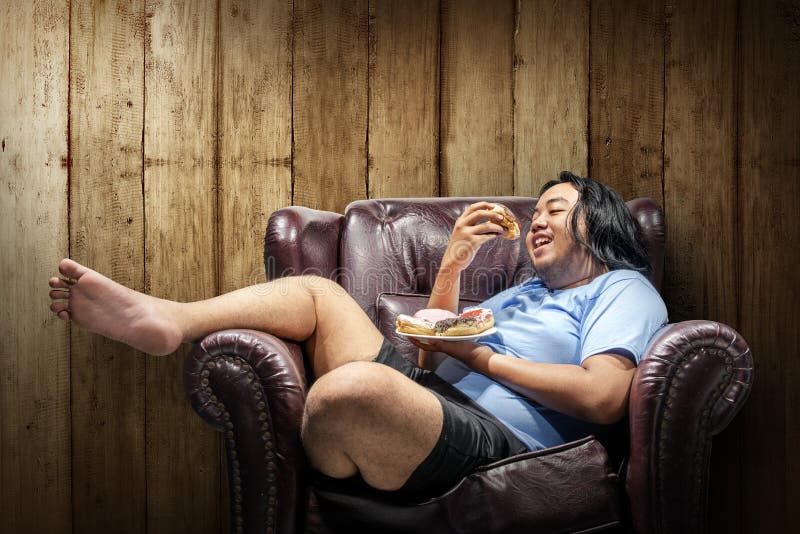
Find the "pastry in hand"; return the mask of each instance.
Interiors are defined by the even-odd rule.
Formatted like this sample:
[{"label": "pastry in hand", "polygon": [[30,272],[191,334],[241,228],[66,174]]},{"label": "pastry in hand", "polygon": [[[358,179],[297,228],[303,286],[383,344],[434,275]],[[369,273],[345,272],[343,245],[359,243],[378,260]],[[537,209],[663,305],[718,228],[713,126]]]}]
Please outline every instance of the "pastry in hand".
[{"label": "pastry in hand", "polygon": [[491,210],[492,211],[501,214],[504,220],[498,221],[498,224],[506,230],[501,236],[502,237],[511,240],[515,240],[520,237],[521,232],[521,228],[518,220],[511,210],[500,204],[495,204]]}]

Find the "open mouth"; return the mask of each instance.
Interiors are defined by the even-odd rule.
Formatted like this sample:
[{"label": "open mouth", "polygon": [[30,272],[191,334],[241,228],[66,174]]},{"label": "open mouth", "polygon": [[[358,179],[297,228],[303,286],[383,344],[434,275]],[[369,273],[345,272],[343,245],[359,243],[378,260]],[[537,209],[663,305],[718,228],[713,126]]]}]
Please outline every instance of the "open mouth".
[{"label": "open mouth", "polygon": [[535,250],[539,249],[539,248],[551,243],[553,241],[549,238],[545,237],[538,237],[540,238],[536,238],[533,242],[533,249]]}]

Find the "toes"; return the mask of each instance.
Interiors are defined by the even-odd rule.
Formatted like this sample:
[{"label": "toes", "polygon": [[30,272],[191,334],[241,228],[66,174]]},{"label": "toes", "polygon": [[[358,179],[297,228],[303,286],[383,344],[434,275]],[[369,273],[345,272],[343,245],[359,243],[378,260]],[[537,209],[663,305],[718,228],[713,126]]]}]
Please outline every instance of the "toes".
[{"label": "toes", "polygon": [[69,280],[65,280],[57,277],[52,277],[49,281],[49,286],[54,289],[69,289],[73,284]]},{"label": "toes", "polygon": [[68,258],[64,258],[59,264],[59,272],[67,278],[76,279],[76,280],[85,274],[89,269],[74,261]]},{"label": "toes", "polygon": [[67,321],[70,319],[70,315],[68,311],[64,310],[57,313],[58,318],[62,320]]},{"label": "toes", "polygon": [[55,301],[50,306],[50,310],[54,313],[60,316],[61,312],[68,312],[68,301]]},{"label": "toes", "polygon": [[51,290],[49,293],[50,298],[54,300],[61,299],[68,299],[70,295],[68,291],[60,290]]}]

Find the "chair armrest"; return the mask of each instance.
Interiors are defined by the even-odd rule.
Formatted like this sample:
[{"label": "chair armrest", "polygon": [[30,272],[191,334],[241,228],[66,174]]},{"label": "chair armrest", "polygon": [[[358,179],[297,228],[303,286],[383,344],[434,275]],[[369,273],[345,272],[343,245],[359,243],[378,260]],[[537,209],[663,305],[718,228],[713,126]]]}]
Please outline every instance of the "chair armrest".
[{"label": "chair armrest", "polygon": [[306,391],[306,380],[302,354],[298,346],[265,333],[249,330],[229,330],[211,334],[191,350],[184,364],[184,388],[191,406],[214,429],[224,433],[227,454],[231,509],[231,532],[276,532],[294,533],[305,501],[304,458],[300,441],[300,428]]},{"label": "chair armrest", "polygon": [[339,238],[343,218],[341,214],[296,206],[292,206],[277,210],[269,217],[264,244],[264,258],[267,281],[282,277],[304,274],[312,274],[335,279],[339,263]]},{"label": "chair armrest", "polygon": [[626,488],[630,501],[634,528],[638,532],[704,532],[706,528],[708,480],[712,437],[724,429],[744,404],[750,392],[753,376],[753,361],[748,345],[736,331],[726,325],[709,321],[688,321],[666,326],[654,339],[636,372],[630,396],[630,459],[627,472]]}]

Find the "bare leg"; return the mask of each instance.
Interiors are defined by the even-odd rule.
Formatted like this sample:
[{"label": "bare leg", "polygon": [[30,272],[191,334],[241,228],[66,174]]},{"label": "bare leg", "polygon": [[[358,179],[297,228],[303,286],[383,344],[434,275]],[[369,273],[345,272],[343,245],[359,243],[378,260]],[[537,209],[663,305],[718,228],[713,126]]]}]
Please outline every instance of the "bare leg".
[{"label": "bare leg", "polygon": [[360,472],[365,480],[376,488],[388,490],[399,488],[433,448],[442,427],[442,408],[435,396],[394,369],[371,361],[379,351],[384,338],[356,302],[337,284],[320,277],[292,277],[241,289],[212,299],[191,303],[178,303],[149,296],[127,288],[69,259],[58,264],[62,278],[51,278],[51,309],[58,317],[151,354],[164,355],[172,352],[183,342],[195,341],[214,331],[230,328],[253,328],[302,343],[319,379],[309,391],[303,425],[304,446],[313,466],[327,475],[342,478]]},{"label": "bare leg", "polygon": [[285,278],[241,289],[207,300],[190,303],[181,303],[160,299],[131,290],[72,260],[67,259],[60,261],[59,270],[63,278],[50,278],[51,309],[60,319],[73,321],[81,327],[127,344],[141,351],[156,355],[172,353],[183,342],[194,342],[215,331],[231,328],[253,328],[304,344],[318,376],[347,362],[374,359],[384,338],[356,302],[337,284],[323,278],[306,276]]},{"label": "bare leg", "polygon": [[304,413],[302,433],[303,444],[311,465],[319,471],[331,477],[342,478],[352,476],[359,472],[364,480],[373,487],[389,491],[399,489],[423,460],[429,455],[440,435],[443,419],[441,404],[432,393],[394,369],[376,362],[353,362],[336,369],[319,379],[309,392]]}]

